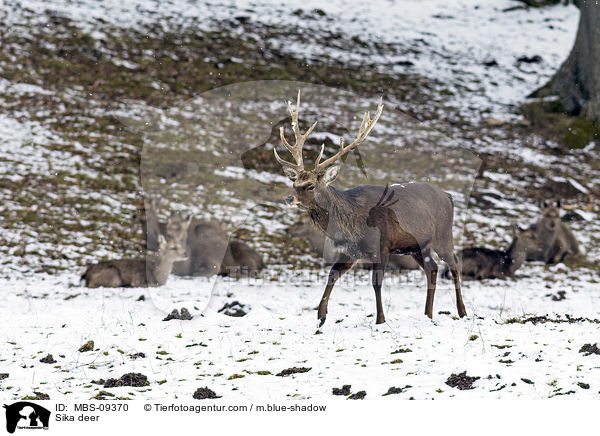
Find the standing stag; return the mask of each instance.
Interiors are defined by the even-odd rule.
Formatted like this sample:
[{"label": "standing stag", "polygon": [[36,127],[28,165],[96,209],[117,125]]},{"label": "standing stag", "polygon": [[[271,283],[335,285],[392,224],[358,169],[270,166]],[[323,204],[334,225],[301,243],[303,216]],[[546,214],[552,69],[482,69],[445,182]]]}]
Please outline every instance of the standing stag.
[{"label": "standing stag", "polygon": [[286,140],[283,127],[280,128],[280,140],[293,157],[295,164],[282,159],[274,148],[275,158],[283,167],[285,173],[293,182],[293,194],[286,199],[286,203],[306,210],[311,218],[332,241],[338,255],[330,271],[326,287],[318,309],[319,328],[325,322],[329,297],[336,281],[359,260],[367,260],[373,264],[372,282],[375,293],[377,311],[376,324],[385,323],[381,294],[382,281],[391,254],[411,255],[425,272],[427,281],[427,294],[425,313],[431,319],[438,267],[432,256],[434,251],[448,264],[454,280],[458,313],[460,317],[467,316],[462,298],[457,257],[454,252],[452,231],[453,207],[451,196],[438,188],[426,183],[409,183],[386,188],[378,186],[364,185],[343,191],[338,190],[331,186],[340,170],[339,159],[363,142],[380,117],[383,109],[383,104],[380,100],[374,119],[370,119],[370,112],[365,113],[356,139],[347,146],[340,137],[340,149],[334,156],[323,161],[324,144],[312,170],[305,170],[302,152],[304,143],[315,127],[316,122],[302,135],[299,128],[300,91],[295,108],[288,103],[296,143],[292,146]]}]

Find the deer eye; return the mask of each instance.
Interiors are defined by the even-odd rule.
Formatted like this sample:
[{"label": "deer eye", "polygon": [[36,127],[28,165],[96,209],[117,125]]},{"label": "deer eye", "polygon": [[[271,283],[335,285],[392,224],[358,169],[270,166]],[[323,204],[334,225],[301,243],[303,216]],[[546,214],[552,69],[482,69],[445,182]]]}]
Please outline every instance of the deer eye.
[{"label": "deer eye", "polygon": [[313,185],[311,185],[307,187],[306,190],[309,191],[313,191],[315,188],[315,186]]}]

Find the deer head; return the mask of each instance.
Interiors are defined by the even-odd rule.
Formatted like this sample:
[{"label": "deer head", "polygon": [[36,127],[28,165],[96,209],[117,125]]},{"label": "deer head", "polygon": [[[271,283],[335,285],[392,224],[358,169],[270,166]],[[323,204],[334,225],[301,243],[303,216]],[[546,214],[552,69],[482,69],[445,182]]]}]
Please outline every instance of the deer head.
[{"label": "deer head", "polygon": [[542,212],[541,226],[546,229],[550,231],[556,230],[559,225],[560,221],[560,208],[561,206],[560,201],[556,201],[556,205],[543,201],[545,202],[541,202]]},{"label": "deer head", "polygon": [[286,203],[291,206],[298,206],[304,209],[315,209],[318,205],[317,196],[331,183],[336,179],[340,168],[338,160],[343,156],[363,142],[379,119],[384,107],[381,98],[374,118],[370,119],[370,112],[365,113],[356,139],[351,143],[346,145],[343,138],[340,138],[340,148],[336,154],[321,162],[324,152],[324,143],[312,170],[305,170],[302,152],[305,141],[317,125],[316,121],[304,134],[300,133],[298,120],[300,105],[300,94],[299,90],[295,109],[288,101],[288,109],[291,116],[292,126],[296,141],[294,145],[290,145],[284,136],[284,128],[280,127],[280,138],[282,143],[291,154],[295,163],[289,162],[280,158],[275,148],[274,154],[277,161],[283,166],[284,172],[293,182],[293,193],[286,199]]}]

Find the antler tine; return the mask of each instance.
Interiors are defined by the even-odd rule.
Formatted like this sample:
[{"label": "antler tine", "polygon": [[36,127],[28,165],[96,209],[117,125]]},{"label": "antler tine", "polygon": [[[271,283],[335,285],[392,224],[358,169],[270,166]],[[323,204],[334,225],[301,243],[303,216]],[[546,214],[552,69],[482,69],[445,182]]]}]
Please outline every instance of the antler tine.
[{"label": "antler tine", "polygon": [[290,152],[297,164],[293,164],[282,159],[278,155],[274,148],[275,157],[280,164],[290,167],[297,171],[301,171],[304,170],[302,151],[305,142],[316,126],[317,122],[313,123],[309,129],[303,134],[300,133],[298,118],[300,107],[301,92],[299,89],[295,110],[292,105],[288,100],[288,110],[290,114],[292,123],[292,128],[295,136],[296,142],[293,146],[289,144],[284,135],[284,126],[280,127],[280,138],[282,143]]},{"label": "antler tine", "polygon": [[333,156],[323,162],[320,161],[322,154],[318,158],[315,165],[315,171],[319,172],[327,167],[363,142],[375,125],[382,114],[383,106],[382,98],[380,98],[376,113],[373,119],[370,118],[370,112],[368,111],[364,114],[358,134],[356,138],[353,142],[346,146],[342,137],[340,140],[340,150]]},{"label": "antler tine", "polygon": [[282,165],[288,167],[297,171],[300,171],[300,167],[296,164],[293,164],[280,158],[277,152],[276,148],[273,149],[276,160]]}]

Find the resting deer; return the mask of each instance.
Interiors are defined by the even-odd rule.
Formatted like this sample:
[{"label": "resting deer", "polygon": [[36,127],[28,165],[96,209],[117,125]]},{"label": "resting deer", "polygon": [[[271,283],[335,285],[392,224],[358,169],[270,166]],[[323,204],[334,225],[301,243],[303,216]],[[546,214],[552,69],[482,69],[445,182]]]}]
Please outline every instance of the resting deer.
[{"label": "resting deer", "polygon": [[527,253],[527,260],[531,260],[536,261],[541,260],[548,264],[555,264],[562,261],[568,256],[576,256],[579,252],[579,245],[575,237],[567,225],[562,222],[560,218],[560,201],[553,205],[542,201],[542,216],[531,228],[536,231],[538,237],[543,243],[541,249],[531,251]]},{"label": "resting deer", "polygon": [[[350,270],[357,260],[366,260],[373,264],[372,282],[375,293],[377,313],[376,324],[385,323],[381,294],[382,281],[391,254],[411,255],[424,270],[427,280],[427,294],[425,314],[431,318],[438,268],[432,256],[434,251],[449,265],[454,280],[458,313],[462,317],[466,315],[460,288],[460,277],[457,258],[454,252],[452,232],[453,206],[451,196],[438,188],[426,183],[409,183],[402,185],[393,185],[389,189],[394,195],[395,203],[382,206],[380,201],[386,194],[386,187],[365,185],[342,191],[336,189],[330,185],[336,178],[340,168],[339,159],[364,141],[380,117],[383,109],[383,102],[379,103],[375,116],[371,120],[369,112],[365,113],[357,136],[353,142],[347,145],[341,137],[339,151],[333,156],[323,161],[324,147],[323,145],[312,170],[305,170],[302,151],[304,143],[315,127],[316,121],[303,135],[299,129],[298,119],[300,104],[300,95],[299,91],[295,109],[288,103],[296,143],[293,147],[286,140],[283,127],[280,128],[280,138],[282,143],[291,154],[295,164],[282,159],[274,148],[275,158],[283,167],[285,173],[293,182],[293,194],[286,199],[287,204],[305,209],[311,218],[331,240],[338,256],[331,268],[325,290],[318,309],[319,327],[325,323],[328,303],[333,287],[341,275]],[[381,211],[370,214],[373,208]]]},{"label": "resting deer", "polygon": [[[319,257],[323,258],[326,239],[325,234],[312,221],[308,215],[303,215],[287,229],[287,234],[296,237],[304,237],[308,241],[311,248]],[[414,270],[419,268],[418,264],[411,256],[390,255],[388,268],[398,270]],[[360,266],[371,267],[369,263],[364,263]]]},{"label": "resting deer", "polygon": [[[173,266],[172,273],[179,276],[211,276],[217,274],[227,276],[254,275],[263,268],[264,264],[260,255],[246,243],[235,240],[230,241],[228,236],[219,225],[195,219],[189,225],[186,238],[182,243],[187,249],[188,255],[184,260],[176,261]],[[167,223],[160,222],[156,214],[153,200],[144,199],[144,205],[146,218],[143,222],[144,232],[147,236],[147,246],[149,250],[156,246],[158,236],[167,232]]]},{"label": "resting deer", "polygon": [[[542,249],[542,242],[537,236],[536,232],[531,229],[518,229],[518,232],[507,250],[499,250],[482,247],[471,247],[463,249],[459,254],[461,269],[461,275],[464,280],[471,279],[481,280],[488,278],[502,278],[513,277],[516,270],[520,268],[525,261],[527,252]],[[448,271],[444,269],[444,276],[448,278]]]},{"label": "resting deer", "polygon": [[185,240],[191,217],[184,218],[179,215],[175,215],[168,220],[165,227],[166,235],[159,234],[158,239],[158,250],[156,255],[147,260],[143,259],[121,259],[104,261],[88,266],[81,278],[85,281],[87,287],[93,288],[102,287],[149,287],[161,286],[165,284],[176,260],[184,259],[186,254]]}]

